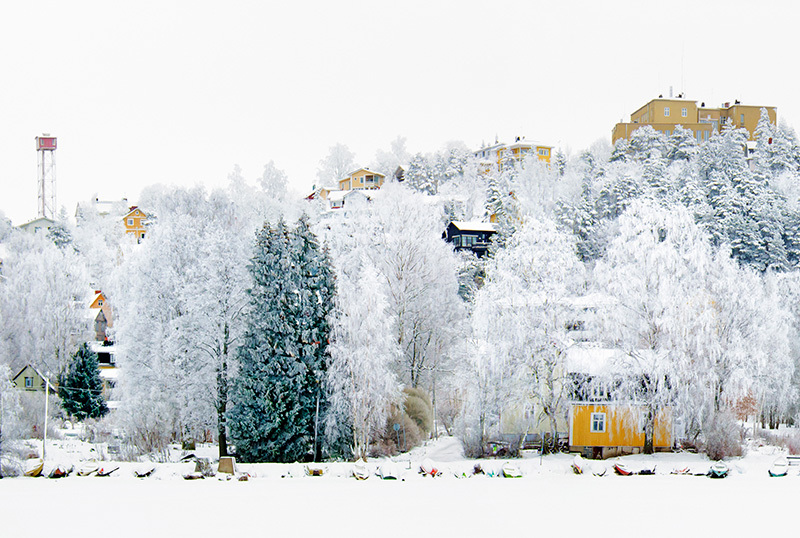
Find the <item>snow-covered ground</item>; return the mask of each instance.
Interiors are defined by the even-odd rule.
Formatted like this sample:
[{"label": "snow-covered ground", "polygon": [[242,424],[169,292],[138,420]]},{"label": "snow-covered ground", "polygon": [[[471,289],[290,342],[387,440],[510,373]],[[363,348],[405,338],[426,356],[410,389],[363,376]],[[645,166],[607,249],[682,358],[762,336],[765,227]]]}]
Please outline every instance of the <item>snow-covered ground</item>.
[{"label": "snow-covered ground", "polygon": [[[0,479],[0,536],[92,535],[143,536],[273,535],[284,532],[294,535],[490,536],[511,531],[533,536],[551,532],[567,536],[615,536],[633,534],[649,536],[707,535],[720,536],[768,535],[775,530],[790,530],[800,481],[796,467],[785,478],[770,478],[766,470],[781,452],[773,447],[752,448],[746,457],[730,461],[732,475],[722,480],[670,474],[673,469],[707,470],[709,463],[704,456],[684,453],[620,458],[632,470],[656,465],[656,476],[616,476],[609,470],[615,459],[601,463],[609,468],[606,476],[576,475],[571,471],[572,456],[563,455],[515,460],[524,473],[523,478],[511,479],[483,476],[456,478],[472,469],[475,461],[463,459],[457,442],[446,438],[399,459],[404,480],[384,481],[374,476],[364,482],[349,478],[350,463],[323,463],[324,476],[307,477],[301,464],[239,464],[237,470],[251,474],[249,481],[225,480],[219,477],[188,481],[181,477],[195,468],[193,463],[160,463],[151,477],[139,479],[132,472],[142,464],[103,462],[102,466],[121,467],[107,478],[70,476],[59,480],[20,477]],[[424,477],[416,473],[422,458],[432,458],[444,472],[439,478]],[[484,470],[499,470],[503,460],[481,460]],[[65,460],[67,452],[53,446],[48,452]],[[376,469],[380,460],[370,462],[371,469]]]}]

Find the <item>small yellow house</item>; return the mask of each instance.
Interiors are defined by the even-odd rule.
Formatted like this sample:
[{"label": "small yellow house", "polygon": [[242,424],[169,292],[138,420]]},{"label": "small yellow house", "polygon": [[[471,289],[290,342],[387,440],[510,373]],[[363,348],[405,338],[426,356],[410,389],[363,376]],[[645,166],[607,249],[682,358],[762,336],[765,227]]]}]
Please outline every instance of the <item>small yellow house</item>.
[{"label": "small yellow house", "polygon": [[146,234],[146,222],[147,216],[141,209],[136,206],[132,206],[129,210],[123,217],[123,221],[125,228],[125,232],[136,237],[137,242],[141,242],[144,238]]},{"label": "small yellow house", "polygon": [[93,290],[93,297],[89,310],[91,318],[94,324],[95,338],[98,342],[107,340],[107,328],[113,328],[113,319],[111,306],[103,292],[100,290]]},{"label": "small yellow house", "polygon": [[[624,454],[634,454],[642,451],[645,443],[644,424],[645,410],[643,406],[606,402],[571,402],[569,410],[569,450],[580,452],[586,457],[601,459]],[[672,448],[672,425],[670,409],[662,409],[655,418],[653,443],[655,451],[666,451]]]},{"label": "small yellow house", "polygon": [[383,184],[385,180],[385,176],[381,173],[375,172],[365,168],[360,168],[339,181],[339,189],[343,191],[362,189],[379,189]]},{"label": "small yellow house", "polygon": [[543,144],[529,141],[524,138],[517,137],[514,143],[510,144],[498,143],[488,146],[483,147],[474,153],[475,157],[479,160],[479,170],[484,174],[500,171],[512,164],[522,162],[530,155],[535,155],[539,162],[550,164],[553,150],[553,146]]},{"label": "small yellow house", "polygon": [[[12,378],[12,382],[17,389],[27,391],[35,391],[44,392],[46,387],[45,376],[30,364],[28,364],[18,373]],[[52,383],[49,385],[51,394],[55,394],[56,390]]]}]

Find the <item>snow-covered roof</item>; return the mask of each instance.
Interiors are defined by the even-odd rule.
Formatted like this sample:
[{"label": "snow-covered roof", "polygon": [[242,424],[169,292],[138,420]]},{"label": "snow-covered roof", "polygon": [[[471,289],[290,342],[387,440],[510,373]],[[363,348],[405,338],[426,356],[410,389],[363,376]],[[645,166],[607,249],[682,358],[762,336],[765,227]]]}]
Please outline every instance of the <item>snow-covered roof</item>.
[{"label": "snow-covered roof", "polygon": [[571,373],[578,373],[596,376],[608,374],[610,373],[613,362],[624,354],[622,350],[614,348],[607,348],[589,344],[578,344],[571,347],[567,350],[566,366],[567,371]]},{"label": "snow-covered roof", "polygon": [[98,341],[90,341],[89,346],[92,351],[96,353],[112,353],[112,354],[116,352],[116,345],[104,345],[104,342]]},{"label": "snow-covered roof", "polygon": [[100,368],[100,372],[99,374],[102,379],[110,380],[114,380],[118,379],[119,375],[119,369],[114,367],[115,368]]},{"label": "snow-covered roof", "polygon": [[476,221],[452,221],[452,224],[458,229],[462,231],[471,231],[492,232],[496,232],[496,226],[492,223]]},{"label": "snow-covered roof", "polygon": [[355,170],[349,173],[347,177],[341,179],[348,179],[352,177],[354,175],[362,171],[366,173],[376,175],[381,177],[385,177],[385,175],[381,173],[373,171],[367,168],[362,167]]}]

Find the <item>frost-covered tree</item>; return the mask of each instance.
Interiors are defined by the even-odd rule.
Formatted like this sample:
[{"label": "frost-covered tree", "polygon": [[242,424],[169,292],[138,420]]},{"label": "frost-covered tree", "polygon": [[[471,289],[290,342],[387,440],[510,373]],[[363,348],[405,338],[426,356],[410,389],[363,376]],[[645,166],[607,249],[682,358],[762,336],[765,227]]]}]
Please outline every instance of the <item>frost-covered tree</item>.
[{"label": "frost-covered tree", "polygon": [[[16,438],[20,435],[19,420],[21,413],[21,408],[19,398],[19,392],[11,381],[11,372],[7,365],[0,363],[0,457],[1,457],[7,442]],[[2,468],[0,465],[0,478],[2,478]]]},{"label": "frost-covered tree", "polygon": [[103,396],[103,385],[101,379],[97,354],[91,350],[87,343],[82,343],[65,373],[60,377],[58,390],[62,408],[71,416],[81,421],[90,418],[100,418],[109,411]]},{"label": "frost-covered tree", "polygon": [[287,189],[287,183],[288,179],[286,173],[275,165],[274,161],[271,161],[265,165],[261,176],[258,181],[259,184],[264,191],[278,200],[282,200],[286,197]]},{"label": "frost-covered tree", "polygon": [[331,407],[327,422],[327,433],[335,435],[348,427],[352,433],[350,446],[354,457],[366,460],[370,443],[375,434],[381,433],[389,416],[391,406],[400,403],[400,387],[392,368],[400,360],[400,350],[397,342],[393,337],[392,319],[388,312],[388,302],[383,290],[385,285],[374,266],[366,258],[359,266],[355,278],[342,278],[333,323],[330,364],[328,368],[327,382]]},{"label": "frost-covered tree", "polygon": [[16,370],[29,363],[54,379],[63,371],[80,342],[88,338],[90,327],[88,312],[89,279],[82,260],[73,249],[59,249],[43,234],[31,235],[16,231],[5,244],[9,255],[3,259],[3,279],[0,285],[0,317],[3,321],[0,331],[0,363],[4,363]]},{"label": "frost-covered tree", "polygon": [[321,448],[317,439],[326,407],[324,385],[329,333],[328,317],[334,291],[334,287],[327,255],[318,245],[305,220],[301,219],[295,229],[288,229],[282,220],[273,228],[267,223],[257,236],[253,257],[249,266],[252,282],[250,293],[250,313],[246,321],[245,334],[238,355],[241,367],[235,383],[228,420],[231,437],[237,447],[237,455],[244,461],[295,461],[310,453],[315,457],[320,457]]},{"label": "frost-covered tree", "polygon": [[499,251],[487,270],[487,284],[478,292],[473,317],[474,337],[486,343],[476,349],[491,350],[488,358],[496,364],[487,371],[501,375],[492,382],[502,388],[497,391],[503,405],[515,404],[530,408],[534,402],[548,420],[551,434],[555,438],[558,418],[564,415],[569,385],[565,363],[566,352],[572,343],[566,326],[574,320],[568,300],[581,290],[583,282],[583,268],[578,260],[573,242],[551,222],[532,218],[527,220],[505,249]]},{"label": "frost-covered tree", "polygon": [[319,166],[317,172],[317,176],[320,186],[338,188],[339,180],[344,178],[348,174],[354,170],[355,166],[354,161],[355,155],[346,145],[338,143],[330,147],[328,155],[319,162]]},{"label": "frost-covered tree", "polygon": [[129,431],[155,432],[162,441],[199,437],[216,429],[222,456],[227,450],[225,421],[230,378],[235,372],[235,352],[242,329],[241,315],[246,304],[247,275],[246,271],[248,231],[235,205],[225,192],[206,193],[201,189],[173,189],[151,199],[161,217],[145,241],[129,254],[110,293],[116,307],[115,336],[119,348],[118,361],[123,373],[119,385],[122,396],[118,415]]},{"label": "frost-covered tree", "polygon": [[698,269],[696,264],[708,263],[707,242],[686,211],[679,208],[665,210],[652,202],[635,202],[621,218],[619,235],[611,243],[604,258],[598,261],[595,270],[595,279],[601,290],[616,299],[616,303],[602,312],[604,336],[624,352],[625,362],[618,365],[619,399],[640,402],[644,409],[645,452],[652,453],[655,419],[659,412],[672,402],[672,388],[678,381],[681,364],[671,336],[685,328],[679,324],[694,317],[693,303],[685,299],[692,296],[691,287]]},{"label": "frost-covered tree", "polygon": [[413,193],[401,185],[390,185],[382,197],[373,203],[376,247],[372,261],[386,281],[390,313],[393,317],[397,341],[401,348],[404,364],[401,380],[416,388],[421,384],[427,373],[442,367],[458,334],[460,321],[463,315],[462,303],[458,295],[458,260],[450,245],[441,240],[443,221],[435,206],[429,205],[424,195]]}]

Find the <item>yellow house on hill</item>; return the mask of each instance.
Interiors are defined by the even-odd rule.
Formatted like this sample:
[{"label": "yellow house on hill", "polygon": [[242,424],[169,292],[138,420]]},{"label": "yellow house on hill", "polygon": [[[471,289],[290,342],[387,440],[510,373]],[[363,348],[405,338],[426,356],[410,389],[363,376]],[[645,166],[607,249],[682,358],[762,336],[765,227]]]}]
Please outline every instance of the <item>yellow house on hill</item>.
[{"label": "yellow house on hill", "polygon": [[339,181],[339,190],[346,191],[360,189],[378,189],[383,185],[385,178],[383,174],[369,170],[365,168],[360,168]]},{"label": "yellow house on hill", "polygon": [[146,233],[146,223],[147,215],[140,209],[136,206],[131,206],[128,213],[123,216],[123,220],[126,233],[134,235],[139,243],[144,239]]},{"label": "yellow house on hill", "polygon": [[480,161],[480,170],[485,174],[501,171],[506,167],[513,163],[522,163],[524,159],[530,155],[535,155],[540,162],[550,163],[552,155],[553,147],[539,143],[528,141],[524,138],[517,137],[513,144],[496,143],[492,145],[484,147],[474,152],[474,156]]},{"label": "yellow house on hill", "polygon": [[621,139],[630,139],[631,134],[637,129],[647,125],[669,137],[678,125],[692,131],[698,143],[708,141],[713,132],[719,132],[724,122],[729,122],[738,128],[744,128],[749,132],[749,140],[754,140],[754,135],[760,116],[761,109],[766,108],[771,123],[777,124],[776,107],[756,105],[742,105],[739,101],[723,103],[719,108],[707,107],[702,102],[699,107],[696,101],[681,98],[666,98],[660,97],[650,101],[631,114],[630,122],[616,124],[612,131],[612,144]]}]

